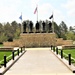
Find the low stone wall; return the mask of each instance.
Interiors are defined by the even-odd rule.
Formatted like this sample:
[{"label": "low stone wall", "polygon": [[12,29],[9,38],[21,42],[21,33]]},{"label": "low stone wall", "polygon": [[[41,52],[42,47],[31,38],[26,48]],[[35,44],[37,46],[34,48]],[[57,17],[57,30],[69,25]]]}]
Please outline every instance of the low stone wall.
[{"label": "low stone wall", "polygon": [[14,42],[3,42],[3,45],[7,47],[14,47]]},{"label": "low stone wall", "polygon": [[64,38],[57,38],[56,41],[56,45],[58,46],[62,45],[63,39]]},{"label": "low stone wall", "polygon": [[73,45],[62,45],[62,49],[75,49],[75,46]]},{"label": "low stone wall", "polygon": [[55,39],[57,40],[56,44],[57,46],[64,45],[73,45],[73,40],[63,40],[63,38],[58,38],[60,39]]},{"label": "low stone wall", "polygon": [[63,40],[63,45],[73,45],[73,40]]}]

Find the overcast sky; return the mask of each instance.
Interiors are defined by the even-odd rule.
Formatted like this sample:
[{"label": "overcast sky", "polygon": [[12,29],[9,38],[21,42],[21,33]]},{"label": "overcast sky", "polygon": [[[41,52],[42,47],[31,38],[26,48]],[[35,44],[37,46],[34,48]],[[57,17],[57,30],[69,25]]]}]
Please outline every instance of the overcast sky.
[{"label": "overcast sky", "polygon": [[21,14],[22,11],[23,20],[28,20],[26,19],[32,20],[35,24],[36,20],[36,14],[34,14],[34,10],[35,10],[37,3],[38,5],[38,19],[41,20],[47,20],[45,19],[49,20],[49,18],[52,14],[53,11],[54,15],[54,20],[58,25],[62,22],[60,21],[64,21],[67,25],[68,26],[75,26],[75,0],[1,0],[0,3],[0,22],[2,23],[6,22],[10,22],[10,23],[15,20],[20,23],[21,22],[19,18],[19,17]]}]

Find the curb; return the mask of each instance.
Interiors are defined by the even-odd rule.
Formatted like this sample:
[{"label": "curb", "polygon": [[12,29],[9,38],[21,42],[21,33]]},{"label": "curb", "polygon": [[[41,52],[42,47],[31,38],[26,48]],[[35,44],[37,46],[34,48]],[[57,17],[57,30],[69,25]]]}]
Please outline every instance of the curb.
[{"label": "curb", "polygon": [[62,63],[70,70],[74,73],[75,73],[75,66],[73,64],[69,65],[68,66],[68,62],[64,57],[62,60],[59,54],[57,56],[56,53],[50,50]]}]

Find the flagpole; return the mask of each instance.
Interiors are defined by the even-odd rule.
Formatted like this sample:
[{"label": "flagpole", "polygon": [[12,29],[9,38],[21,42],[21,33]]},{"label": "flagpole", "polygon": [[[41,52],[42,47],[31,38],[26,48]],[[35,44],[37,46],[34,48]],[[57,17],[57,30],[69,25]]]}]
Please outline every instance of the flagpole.
[{"label": "flagpole", "polygon": [[35,15],[36,13],[36,21],[38,21],[38,6],[37,4],[34,12]]},{"label": "flagpole", "polygon": [[53,31],[52,29],[53,33],[54,33],[54,15],[52,11],[53,16],[52,21],[52,27]]},{"label": "flagpole", "polygon": [[[21,33],[23,33],[23,29],[22,20],[21,21]],[[21,11],[21,15],[22,17],[22,13]]]},{"label": "flagpole", "polygon": [[37,6],[37,22],[38,20],[38,4]]}]

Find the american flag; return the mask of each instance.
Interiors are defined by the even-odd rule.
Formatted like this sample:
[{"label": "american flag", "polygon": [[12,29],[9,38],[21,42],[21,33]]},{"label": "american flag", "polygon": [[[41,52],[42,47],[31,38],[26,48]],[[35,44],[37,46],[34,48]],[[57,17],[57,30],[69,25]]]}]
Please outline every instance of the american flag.
[{"label": "american flag", "polygon": [[35,15],[37,11],[37,7],[36,6],[34,13]]}]

